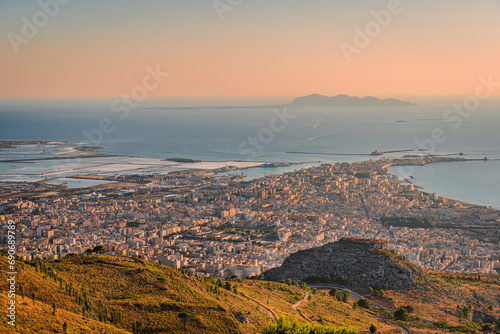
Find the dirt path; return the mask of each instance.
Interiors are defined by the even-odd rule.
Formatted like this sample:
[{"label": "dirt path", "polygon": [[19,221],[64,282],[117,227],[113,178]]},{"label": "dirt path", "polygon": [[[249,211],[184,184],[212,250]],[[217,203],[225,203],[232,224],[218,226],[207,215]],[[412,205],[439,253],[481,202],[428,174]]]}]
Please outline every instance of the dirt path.
[{"label": "dirt path", "polygon": [[310,320],[305,317],[297,308],[309,297],[310,293],[308,292],[306,292],[306,296],[301,300],[292,306],[292,307],[302,318],[308,322],[310,322]]},{"label": "dirt path", "polygon": [[278,318],[274,311],[270,308],[266,306],[257,300],[253,298],[246,296],[246,298],[254,302],[262,307],[268,311],[268,312],[276,323]]}]

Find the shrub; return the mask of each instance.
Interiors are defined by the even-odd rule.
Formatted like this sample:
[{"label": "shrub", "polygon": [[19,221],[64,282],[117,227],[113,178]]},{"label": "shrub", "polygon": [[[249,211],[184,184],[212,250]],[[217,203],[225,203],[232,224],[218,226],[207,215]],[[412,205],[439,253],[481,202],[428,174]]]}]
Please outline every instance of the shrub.
[{"label": "shrub", "polygon": [[64,334],[67,334],[68,332],[68,326],[67,322],[64,322],[63,325],[63,330]]},{"label": "shrub", "polygon": [[350,290],[344,289],[346,290],[343,290],[339,293],[337,298],[338,298],[339,301],[347,302],[350,295]]},{"label": "shrub", "polygon": [[467,306],[463,306],[461,310],[462,310],[463,317],[466,319],[470,319],[470,318],[472,314],[473,309],[472,305],[465,305]]},{"label": "shrub", "polygon": [[483,325],[482,330],[484,332],[489,332],[493,330],[494,328],[494,327],[491,323],[487,323]]},{"label": "shrub", "polygon": [[410,315],[412,313],[416,310],[415,309],[412,305],[406,305],[405,307]]},{"label": "shrub", "polygon": [[397,320],[407,321],[408,319],[408,311],[405,307],[401,307],[396,311],[395,311],[394,315]]},{"label": "shrub", "polygon": [[290,320],[280,316],[276,323],[271,320],[268,324],[261,328],[260,333],[263,334],[357,334],[358,330],[354,328],[350,327],[334,327],[330,325],[316,325],[314,326],[310,324],[299,324],[296,319]]},{"label": "shrub", "polygon": [[358,301],[358,305],[363,308],[370,309],[372,305],[372,304],[368,299],[364,298]]},{"label": "shrub", "polygon": [[93,254],[94,253],[102,254],[106,253],[106,250],[104,246],[102,245],[98,245],[96,246],[92,249]]}]

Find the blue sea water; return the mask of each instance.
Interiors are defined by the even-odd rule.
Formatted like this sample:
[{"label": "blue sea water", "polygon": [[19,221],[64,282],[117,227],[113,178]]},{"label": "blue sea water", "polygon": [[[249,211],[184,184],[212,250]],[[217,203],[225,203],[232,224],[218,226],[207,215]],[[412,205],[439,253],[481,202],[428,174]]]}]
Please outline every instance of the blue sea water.
[{"label": "blue sea water", "polygon": [[[465,161],[460,162],[432,164],[421,166],[415,166],[412,172],[412,177],[411,182],[423,188],[424,191],[436,193],[440,196],[453,199],[457,199],[469,203],[490,206],[500,209],[499,193],[500,179],[500,161]],[[399,176],[405,176],[398,167],[392,167],[390,172]]]},{"label": "blue sea water", "polygon": [[[383,156],[400,156],[406,154],[422,154],[416,151],[423,147],[434,149],[436,154],[456,154],[462,152],[466,158],[500,159],[500,139],[498,128],[500,121],[500,108],[481,108],[466,119],[462,120],[459,128],[453,128],[454,123],[443,120],[443,114],[447,108],[426,106],[386,108],[378,107],[303,107],[299,108],[267,107],[239,107],[177,108],[161,101],[155,101],[131,110],[128,116],[121,120],[120,113],[112,112],[109,100],[65,100],[61,101],[13,100],[1,100],[0,105],[0,140],[47,140],[76,142],[102,146],[105,153],[156,158],[179,157],[203,160],[237,160],[304,163],[297,167],[307,166],[321,162],[354,161],[370,159],[369,153],[375,150],[382,152],[400,150],[414,150],[410,152],[389,153]],[[499,161],[461,163],[435,164],[415,169],[415,183],[421,185],[427,190],[461,200],[500,207],[500,183],[498,177]],[[250,172],[257,176],[272,170],[262,168]],[[433,140],[433,132],[441,128],[440,140]],[[283,113],[290,115],[284,119]]]}]

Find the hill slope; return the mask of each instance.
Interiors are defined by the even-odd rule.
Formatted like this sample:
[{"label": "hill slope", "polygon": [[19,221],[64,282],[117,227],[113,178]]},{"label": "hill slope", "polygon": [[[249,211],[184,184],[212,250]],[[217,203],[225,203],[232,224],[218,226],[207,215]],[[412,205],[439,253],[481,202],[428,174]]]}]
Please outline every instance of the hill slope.
[{"label": "hill slope", "polygon": [[[256,333],[271,320],[281,315],[297,319],[300,323],[324,324],[325,318],[313,318],[314,314],[319,314],[319,309],[328,310],[328,324],[350,326],[366,331],[372,323],[380,328],[397,333],[397,327],[375,318],[361,310],[346,309],[343,303],[323,294],[316,294],[309,288],[256,280],[216,280],[212,278],[197,277],[184,270],[177,270],[144,260],[112,256],[72,256],[61,260],[49,260],[27,263],[18,260],[17,267],[18,296],[16,300],[17,314],[17,328],[19,333],[63,333],[63,323],[67,323],[69,333],[134,333],[134,327],[140,327],[139,333]],[[7,264],[6,255],[0,255],[0,261],[2,273],[0,286],[3,291],[7,290],[5,275]],[[0,324],[0,333],[17,333],[3,320]],[[301,316],[292,306],[302,300],[301,308],[307,309]],[[7,294],[0,294],[1,305],[7,305]],[[52,303],[57,307],[54,313]]]},{"label": "hill slope", "polygon": [[417,286],[417,278],[423,275],[423,270],[409,263],[401,256],[387,249],[383,241],[344,238],[337,242],[324,245],[320,247],[299,251],[289,256],[280,267],[271,269],[264,273],[264,277],[269,280],[278,281],[286,279],[303,280],[306,275],[328,275],[332,277],[343,277],[356,286],[362,287],[387,285],[391,289],[411,289]]},{"label": "hill slope", "polygon": [[[287,284],[260,280],[215,279],[195,276],[184,270],[177,270],[140,259],[112,256],[71,256],[61,260],[49,260],[34,262],[17,261],[17,282],[18,296],[16,300],[17,332],[3,319],[0,323],[0,333],[63,333],[63,323],[67,323],[67,333],[257,333],[270,321],[274,321],[281,315],[294,319],[303,324],[345,326],[352,326],[365,333],[373,323],[381,333],[401,333],[401,328],[376,316],[394,320],[394,311],[402,305],[412,305],[415,310],[405,324],[414,333],[446,333],[460,331],[470,319],[480,318],[485,322],[495,323],[500,317],[500,280],[498,276],[453,274],[431,272],[415,276],[418,280],[417,288],[407,290],[387,290],[385,298],[371,296],[368,289],[357,286],[345,301],[340,301],[329,295],[331,287],[326,284],[317,285],[318,290],[289,280]],[[7,256],[0,254],[0,287],[4,292],[8,290],[5,274],[7,270]],[[378,304],[384,306],[387,310],[357,307],[359,298],[354,292],[360,294]],[[376,251],[387,257],[386,261],[397,265],[405,261],[390,253],[384,255],[383,245],[374,244]],[[419,318],[435,321],[446,321],[452,325],[463,327],[445,328],[447,324],[442,322],[435,325]],[[465,318],[461,309],[468,305],[472,307],[471,317]],[[0,300],[1,305],[8,305],[7,293],[1,293]]]}]

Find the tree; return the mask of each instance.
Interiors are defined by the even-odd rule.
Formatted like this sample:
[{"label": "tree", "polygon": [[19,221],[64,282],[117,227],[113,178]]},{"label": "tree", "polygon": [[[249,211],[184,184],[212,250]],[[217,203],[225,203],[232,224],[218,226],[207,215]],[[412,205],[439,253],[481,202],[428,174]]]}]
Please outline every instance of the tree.
[{"label": "tree", "polygon": [[396,311],[395,311],[394,315],[397,320],[407,321],[408,319],[408,311],[406,308],[402,307],[401,307]]},{"label": "tree", "polygon": [[67,322],[64,322],[63,325],[63,330],[64,334],[67,334],[68,332],[68,326]]},{"label": "tree", "polygon": [[364,298],[363,298],[358,301],[358,305],[363,308],[369,309],[371,305],[371,303],[368,299]]},{"label": "tree", "polygon": [[56,314],[56,304],[54,301],[52,304],[53,313],[52,311],[53,316],[54,315]]},{"label": "tree", "polygon": [[411,314],[415,311],[415,309],[412,305],[409,305],[405,306],[405,307],[410,315]]},{"label": "tree", "polygon": [[491,323],[487,323],[483,325],[482,330],[484,332],[489,332],[493,331],[494,327]]},{"label": "tree", "polygon": [[119,324],[123,317],[123,315],[121,311],[117,310],[112,310],[111,313],[111,322],[114,324]]},{"label": "tree", "polygon": [[329,291],[329,295],[333,297],[334,299],[337,294],[338,290],[337,288],[333,288]]},{"label": "tree", "polygon": [[178,314],[178,318],[183,322],[184,326],[185,329],[189,320],[190,314],[187,312],[182,312]]},{"label": "tree", "polygon": [[377,330],[376,326],[372,324],[369,329],[370,333],[374,334],[375,332],[376,334]]},{"label": "tree", "polygon": [[374,289],[371,287],[369,287],[368,290],[369,294],[373,295],[374,293]]},{"label": "tree", "polygon": [[351,293],[350,290],[344,289],[338,295],[338,300],[345,302],[347,302],[349,297]]},{"label": "tree", "polygon": [[33,305],[35,305],[36,293],[33,292],[31,296],[32,298]]},{"label": "tree", "polygon": [[472,312],[473,308],[472,305],[467,305],[462,307],[462,313],[465,319],[470,320],[471,316],[472,316]]},{"label": "tree", "polygon": [[133,333],[134,334],[138,334],[142,333],[142,332],[144,328],[142,321],[143,320],[138,320],[134,322],[132,327]]},{"label": "tree", "polygon": [[94,247],[92,251],[95,253],[102,254],[106,253],[106,250],[104,246],[102,245],[98,245]]},{"label": "tree", "polygon": [[349,284],[349,280],[343,276],[339,276],[337,277],[336,277],[334,281],[339,284],[344,286],[348,286]]},{"label": "tree", "polygon": [[276,322],[271,320],[268,324],[261,328],[259,332],[261,334],[271,334],[294,333],[307,333],[330,334],[354,334],[358,332],[357,329],[350,327],[334,327],[330,325],[321,325],[301,324],[300,325],[296,319],[290,319],[280,316]]},{"label": "tree", "polygon": [[85,251],[85,252],[87,255],[91,255],[93,253],[93,249],[91,248],[87,248]]}]

